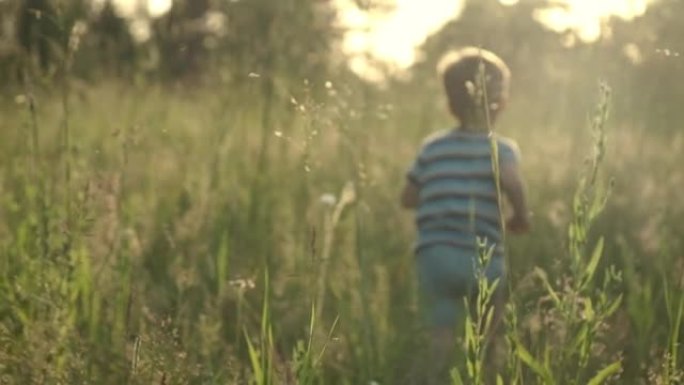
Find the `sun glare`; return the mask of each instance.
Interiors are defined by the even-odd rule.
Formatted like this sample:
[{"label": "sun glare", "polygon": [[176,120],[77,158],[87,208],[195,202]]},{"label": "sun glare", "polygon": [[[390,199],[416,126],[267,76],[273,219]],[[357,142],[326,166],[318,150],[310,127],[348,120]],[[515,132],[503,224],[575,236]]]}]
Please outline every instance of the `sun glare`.
[{"label": "sun glare", "polygon": [[425,0],[421,1],[409,0],[395,0],[390,11],[365,11],[358,8],[353,0],[334,0],[339,13],[339,20],[343,27],[348,29],[343,42],[343,50],[352,57],[350,64],[351,68],[360,75],[373,80],[383,76],[377,67],[378,62],[392,70],[401,70],[409,67],[416,61],[416,48],[420,46],[429,35],[440,29],[443,25],[459,16],[463,8],[463,2],[459,0]]},{"label": "sun glare", "polygon": [[[160,17],[167,13],[171,8],[173,4],[173,0],[114,0],[113,3],[118,14],[126,18],[130,18],[139,17],[141,12],[143,13],[147,12],[147,16],[154,18]],[[104,0],[94,0],[95,3],[102,3]]]},{"label": "sun glare", "polygon": [[[127,18],[135,16],[138,8],[138,2],[135,0],[113,0],[113,4],[117,14],[123,17]],[[105,3],[105,0],[100,0],[99,3]]]},{"label": "sun glare", "polygon": [[171,9],[172,5],[172,0],[147,0],[147,8],[148,12],[151,17],[156,18],[164,15]]},{"label": "sun glare", "polygon": [[535,19],[552,30],[559,32],[573,31],[584,42],[593,42],[598,40],[603,32],[605,22],[612,17],[617,17],[629,21],[644,14],[648,6],[653,0],[557,0],[554,5],[544,9],[537,10],[534,15]]},{"label": "sun glare", "polygon": [[[417,59],[416,49],[425,42],[427,37],[436,32],[446,24],[460,16],[464,6],[464,0],[384,0],[390,5],[389,10],[379,11],[359,9],[354,0],[334,0],[340,25],[346,30],[342,45],[343,51],[350,56],[349,67],[359,75],[370,80],[382,80],[386,74],[381,69],[387,69],[395,73],[410,67]],[[618,17],[628,21],[644,14],[649,4],[656,0],[549,0],[549,6],[535,11],[534,19],[551,29],[558,32],[573,31],[581,41],[590,43],[598,40],[604,31],[604,23],[611,17]],[[514,6],[519,0],[498,0],[502,5]]]}]

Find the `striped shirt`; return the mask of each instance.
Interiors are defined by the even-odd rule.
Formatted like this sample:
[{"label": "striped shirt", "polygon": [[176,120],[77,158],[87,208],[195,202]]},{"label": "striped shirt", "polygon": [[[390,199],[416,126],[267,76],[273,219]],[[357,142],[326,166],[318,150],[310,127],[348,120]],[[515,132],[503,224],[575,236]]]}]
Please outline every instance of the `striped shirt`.
[{"label": "striped shirt", "polygon": [[[491,154],[492,145],[490,137],[485,133],[477,133],[454,130],[440,131],[426,140],[419,154],[407,174],[408,179],[419,189],[419,201],[416,212],[416,221],[418,232],[416,252],[427,246],[438,244],[445,244],[460,248],[477,251],[478,240],[485,240],[487,249],[495,246],[495,255],[503,255],[503,251],[500,212]],[[509,139],[496,136],[500,164],[519,162],[519,151],[515,142]]]}]

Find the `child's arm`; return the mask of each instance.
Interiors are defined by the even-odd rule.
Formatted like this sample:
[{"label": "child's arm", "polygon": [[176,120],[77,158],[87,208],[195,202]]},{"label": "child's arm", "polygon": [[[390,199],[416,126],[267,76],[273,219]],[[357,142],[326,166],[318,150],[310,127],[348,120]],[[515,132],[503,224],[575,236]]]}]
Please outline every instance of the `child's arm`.
[{"label": "child's arm", "polygon": [[416,208],[418,203],[419,199],[418,187],[411,180],[407,179],[401,195],[401,204],[403,208],[410,209]]},{"label": "child's arm", "polygon": [[503,191],[512,205],[513,211],[513,216],[507,222],[507,230],[515,234],[523,233],[529,231],[530,226],[528,210],[526,202],[524,186],[517,163],[510,163],[506,162],[501,165],[500,171],[501,183]]}]

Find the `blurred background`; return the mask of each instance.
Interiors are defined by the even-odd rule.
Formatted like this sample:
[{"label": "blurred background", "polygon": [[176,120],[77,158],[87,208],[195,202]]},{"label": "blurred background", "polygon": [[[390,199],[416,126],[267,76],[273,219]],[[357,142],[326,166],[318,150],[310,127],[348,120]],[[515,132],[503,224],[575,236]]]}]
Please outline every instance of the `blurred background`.
[{"label": "blurred background", "polygon": [[684,1],[671,0],[0,0],[0,273],[0,372],[11,384],[47,382],[150,383],[245,383],[254,371],[246,341],[264,335],[263,302],[274,327],[275,362],[289,363],[300,341],[313,334],[330,343],[315,378],[328,383],[397,383],[421,343],[415,338],[419,322],[411,245],[414,233],[411,214],[398,209],[398,196],[406,172],[424,137],[436,130],[453,127],[435,68],[444,53],[465,46],[480,46],[500,55],[513,72],[511,99],[495,130],[519,142],[533,217],[533,233],[510,241],[509,267],[520,336],[533,354],[556,366],[559,384],[581,372],[562,365],[583,361],[550,354],[568,336],[544,328],[554,316],[535,268],[546,270],[549,282],[562,291],[572,279],[568,250],[577,184],[593,153],[604,152],[591,129],[601,81],[611,87],[610,117],[603,130],[607,138],[597,190],[611,190],[606,207],[586,235],[588,248],[604,238],[599,272],[613,266],[623,273],[616,287],[598,284],[585,294],[596,305],[609,296],[625,295],[617,311],[600,320],[584,379],[618,356],[625,371],[618,383],[653,383],[654,374],[677,369],[679,332],[676,305],[681,297],[684,220],[684,135],[680,127],[684,117]]}]

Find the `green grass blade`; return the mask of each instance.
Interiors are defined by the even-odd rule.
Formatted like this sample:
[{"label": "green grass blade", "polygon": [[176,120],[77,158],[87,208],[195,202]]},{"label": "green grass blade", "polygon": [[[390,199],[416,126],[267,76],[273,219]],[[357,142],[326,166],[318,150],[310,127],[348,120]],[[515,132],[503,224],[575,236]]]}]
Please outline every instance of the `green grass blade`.
[{"label": "green grass blade", "polygon": [[548,293],[551,297],[553,299],[554,303],[557,307],[561,307],[561,302],[560,298],[549,282],[548,277],[545,271],[539,267],[535,267],[534,270],[535,275],[540,278],[546,289]]},{"label": "green grass blade", "polygon": [[586,385],[599,385],[603,383],[611,376],[618,373],[622,369],[622,365],[621,361],[617,361],[604,368],[595,375]]},{"label": "green grass blade", "polygon": [[604,245],[604,238],[600,237],[598,241],[593,250],[591,258],[584,272],[583,282],[581,288],[584,289],[590,284],[594,276],[599,263],[603,253]]},{"label": "green grass blade", "polygon": [[551,374],[541,363],[538,362],[522,344],[516,341],[515,346],[515,350],[516,354],[521,360],[524,363],[538,376],[542,379],[544,384],[551,385],[555,383]]},{"label": "green grass blade", "polygon": [[260,354],[255,348],[251,342],[248,333],[245,328],[244,333],[245,339],[247,344],[250,361],[252,367],[252,371],[254,375],[256,384],[259,385],[264,385],[264,372],[262,367],[260,358]]}]

